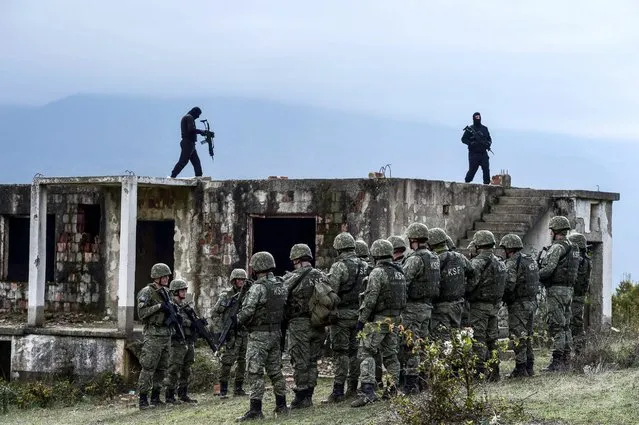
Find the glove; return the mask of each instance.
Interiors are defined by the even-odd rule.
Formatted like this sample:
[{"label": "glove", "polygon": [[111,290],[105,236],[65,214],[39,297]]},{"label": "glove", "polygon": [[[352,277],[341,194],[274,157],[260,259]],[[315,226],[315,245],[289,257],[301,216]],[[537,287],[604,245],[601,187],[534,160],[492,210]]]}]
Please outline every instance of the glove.
[{"label": "glove", "polygon": [[165,313],[169,313],[173,310],[172,309],[169,303],[165,301],[161,303],[161,311],[162,309]]},{"label": "glove", "polygon": [[358,321],[355,328],[356,331],[359,332],[364,329],[365,324],[364,322]]}]

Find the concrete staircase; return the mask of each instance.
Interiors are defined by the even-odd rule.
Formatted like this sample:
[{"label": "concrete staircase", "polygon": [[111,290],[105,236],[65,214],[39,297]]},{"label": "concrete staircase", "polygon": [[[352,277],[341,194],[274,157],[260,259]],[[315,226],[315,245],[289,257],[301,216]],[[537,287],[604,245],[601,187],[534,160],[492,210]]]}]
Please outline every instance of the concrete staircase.
[{"label": "concrete staircase", "polygon": [[490,230],[494,234],[497,244],[505,234],[512,233],[517,234],[523,239],[526,233],[531,229],[550,206],[551,198],[543,196],[543,192],[530,189],[505,189],[504,194],[498,198],[497,202],[491,205],[488,212],[483,214],[480,220],[475,222],[472,230],[467,231],[465,238],[460,239],[458,245],[459,251],[468,254],[467,247],[477,230]]}]

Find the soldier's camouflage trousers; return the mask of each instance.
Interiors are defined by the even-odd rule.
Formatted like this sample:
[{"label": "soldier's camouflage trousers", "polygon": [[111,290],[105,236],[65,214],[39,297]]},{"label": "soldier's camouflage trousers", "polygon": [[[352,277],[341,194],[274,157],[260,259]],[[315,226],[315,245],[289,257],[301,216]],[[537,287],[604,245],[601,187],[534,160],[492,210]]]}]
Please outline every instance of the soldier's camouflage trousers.
[{"label": "soldier's camouflage trousers", "polygon": [[325,336],[323,327],[312,327],[308,318],[298,318],[290,320],[288,328],[288,346],[295,384],[297,391],[316,387],[318,373],[317,362],[321,356],[321,349]]},{"label": "soldier's camouflage trousers", "polygon": [[461,300],[449,302],[441,302],[434,304],[430,324],[430,330],[433,339],[444,340],[450,339],[450,331],[453,329],[460,329],[465,302],[462,298]]},{"label": "soldier's camouflage trousers", "polygon": [[483,361],[487,361],[490,357],[491,351],[495,349],[498,338],[498,316],[499,306],[491,303],[477,302],[470,303],[469,318],[470,325],[473,329],[473,336],[477,343],[474,348],[479,358]]},{"label": "soldier's camouflage trousers", "polygon": [[160,391],[163,383],[168,365],[170,344],[171,336],[165,336],[145,335],[143,339],[143,343],[139,360],[141,367],[138,383],[138,393],[143,394],[149,393],[152,390]]},{"label": "soldier's camouflage trousers", "polygon": [[359,336],[358,358],[361,360],[360,367],[360,374],[359,379],[362,384],[371,384],[375,385],[376,381],[375,372],[376,367],[375,358],[380,352],[384,366],[393,379],[395,386],[399,381],[400,365],[397,357],[398,347],[397,330],[395,325],[392,332],[387,324],[376,322],[372,322],[366,324]]},{"label": "soldier's camouflage trousers", "polygon": [[534,356],[532,348],[532,343],[534,316],[536,308],[536,301],[528,300],[521,300],[508,305],[508,317],[509,333],[515,355],[515,360],[517,364],[524,364],[534,361]]},{"label": "soldier's camouflage trousers", "polygon": [[227,339],[221,349],[220,358],[221,363],[220,380],[222,382],[228,382],[230,378],[232,366],[237,362],[235,373],[235,381],[244,381],[244,378],[246,370],[246,357],[248,337],[248,333],[245,331],[241,331],[231,334]]},{"label": "soldier's camouflage trousers", "polygon": [[188,382],[191,372],[191,367],[194,362],[194,345],[192,342],[188,343],[180,343],[172,341],[169,359],[167,376],[165,382],[166,388],[171,390],[185,388],[188,386]]},{"label": "soldier's camouflage trousers", "polygon": [[552,286],[547,289],[548,330],[553,339],[552,348],[553,352],[561,354],[568,353],[572,350],[572,335],[570,327],[571,315],[571,304],[573,292],[573,288],[564,286]]},{"label": "soldier's camouflage trousers", "polygon": [[246,359],[247,367],[247,375],[246,373],[251,400],[262,400],[265,390],[264,373],[266,372],[273,386],[273,391],[276,396],[285,396],[286,392],[286,384],[282,372],[282,366],[280,346],[281,335],[280,331],[268,332],[270,331],[254,331],[249,333],[248,339]]},{"label": "soldier's camouflage trousers", "polygon": [[[432,305],[428,302],[408,302],[402,313],[402,324],[405,330],[409,330],[412,335],[412,340],[423,339],[429,336],[429,331],[432,308]],[[404,370],[405,374],[415,376],[419,374],[419,369],[420,358],[419,354],[414,354],[412,346],[407,345],[407,341],[408,335],[399,339],[399,359],[401,370]]]},{"label": "soldier's camouflage trousers", "polygon": [[571,307],[572,315],[570,324],[573,341],[574,350],[578,353],[583,349],[586,341],[586,337],[584,327],[584,307],[586,296],[573,296]]},{"label": "soldier's camouflage trousers", "polygon": [[357,333],[355,329],[358,320],[344,319],[339,319],[336,325],[330,327],[331,346],[334,358],[334,382],[337,384],[344,384],[348,378],[349,382],[357,380],[360,373],[360,362],[358,358],[358,346]]}]

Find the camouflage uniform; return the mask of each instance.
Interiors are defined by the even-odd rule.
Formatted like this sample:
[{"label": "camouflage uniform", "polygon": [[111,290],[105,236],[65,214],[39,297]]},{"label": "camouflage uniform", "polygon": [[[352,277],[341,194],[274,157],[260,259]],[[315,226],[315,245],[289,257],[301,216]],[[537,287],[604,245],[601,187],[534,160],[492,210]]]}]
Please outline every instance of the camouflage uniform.
[{"label": "camouflage uniform", "polygon": [[173,301],[177,307],[178,313],[181,317],[182,321],[182,328],[186,339],[174,333],[171,339],[171,347],[168,365],[168,372],[165,380],[166,392],[166,402],[176,402],[175,397],[175,391],[177,387],[177,394],[180,400],[186,402],[195,402],[197,401],[187,396],[188,383],[191,372],[191,367],[194,362],[194,343],[197,336],[192,329],[192,323],[184,308],[190,308],[182,299],[175,299],[178,290],[187,288],[187,284],[182,280],[176,279],[171,282],[170,289],[174,296]]},{"label": "camouflage uniform", "polygon": [[441,278],[440,283],[440,294],[434,301],[430,330],[434,338],[441,339],[450,339],[450,329],[460,329],[465,300],[464,295],[467,281],[473,278],[473,269],[470,262],[464,255],[450,250],[449,245],[450,238],[441,228],[431,228],[429,232],[428,244],[439,257]]},{"label": "camouflage uniform", "polygon": [[282,324],[287,296],[287,290],[282,279],[275,277],[272,272],[275,268],[275,262],[271,254],[264,252],[258,252],[253,255],[249,265],[258,276],[257,280],[252,284],[243,302],[237,317],[238,324],[247,328],[249,333],[246,358],[247,366],[247,378],[250,390],[250,410],[238,420],[248,420],[262,417],[262,399],[265,391],[264,370],[271,381],[276,399],[276,413],[288,413],[286,402],[286,384],[282,372],[281,352]]},{"label": "camouflage uniform", "polygon": [[[506,266],[493,254],[493,248],[495,244],[494,235],[489,231],[481,230],[476,232],[473,238],[478,254],[470,261],[474,272],[474,278],[466,287],[466,297],[470,304],[469,319],[477,344],[475,349],[480,359],[484,362],[489,360],[492,351],[496,349],[496,343],[498,339],[498,313],[505,288],[506,280]],[[488,377],[492,380],[499,380],[499,363],[493,365]],[[478,371],[484,373],[484,366],[479,364]]]},{"label": "camouflage uniform", "polygon": [[356,394],[357,380],[360,373],[360,362],[358,358],[358,345],[356,328],[359,304],[359,295],[364,289],[364,280],[367,274],[368,266],[355,255],[355,241],[349,233],[341,233],[335,238],[334,247],[339,253],[337,260],[331,267],[327,276],[329,284],[340,298],[337,321],[335,325],[330,326],[330,336],[334,359],[334,381],[333,390],[326,402],[338,402],[344,399],[344,385],[348,380],[348,396]]},{"label": "camouflage uniform", "polygon": [[[234,396],[246,395],[243,389],[243,383],[246,370],[246,357],[248,337],[248,333],[245,327],[234,326],[232,330],[228,333],[226,339],[219,352],[221,365],[220,376],[220,394],[221,398],[226,398],[228,390],[228,384],[231,374],[232,364],[236,364],[234,388]],[[246,279],[246,272],[242,269],[234,269],[231,274],[230,279],[232,287],[221,293],[212,311],[219,317],[220,327],[233,318],[227,317],[232,307],[237,303],[243,302],[239,297],[242,289],[237,287],[233,283],[235,279]]]},{"label": "camouflage uniform", "polygon": [[572,335],[570,327],[570,320],[572,315],[571,306],[574,284],[576,279],[581,258],[578,247],[567,239],[565,235],[570,227],[569,221],[564,216],[559,216],[551,218],[550,227],[556,236],[564,234],[564,238],[555,239],[542,262],[539,274],[540,280],[546,289],[548,316],[548,328],[550,335],[553,339],[553,359],[546,371],[558,371],[568,367],[572,348]]},{"label": "camouflage uniform", "polygon": [[288,347],[295,385],[295,398],[291,403],[291,408],[303,408],[312,406],[312,396],[317,383],[318,372],[317,363],[321,355],[321,350],[325,335],[324,327],[315,327],[311,325],[311,316],[309,306],[309,302],[314,291],[315,284],[320,280],[325,279],[325,275],[319,270],[312,267],[308,262],[312,260],[311,248],[304,244],[295,244],[291,250],[290,258],[294,263],[298,260],[300,267],[293,271],[286,281],[286,285],[288,292],[288,300],[286,306],[286,317],[288,321]]},{"label": "camouflage uniform", "polygon": [[537,305],[536,299],[539,289],[539,271],[536,261],[530,256],[519,251],[524,248],[521,239],[516,234],[508,234],[503,237],[499,245],[506,251],[507,258],[505,261],[507,272],[506,288],[504,294],[503,299],[508,308],[509,333],[515,355],[516,366],[510,377],[530,376],[534,375],[534,355],[532,347],[534,316]]},{"label": "camouflage uniform", "polygon": [[571,307],[572,313],[571,323],[570,323],[575,353],[579,354],[584,347],[586,339],[584,327],[584,307],[587,294],[589,290],[592,266],[591,261],[587,254],[587,243],[585,238],[582,234],[574,233],[569,236],[569,239],[579,247],[581,257],[578,270]]},{"label": "camouflage uniform", "polygon": [[[137,293],[137,302],[138,316],[144,325],[143,332],[143,344],[139,360],[141,367],[138,383],[138,391],[140,399],[140,409],[148,408],[148,393],[151,389],[151,405],[161,404],[159,396],[168,365],[170,341],[173,330],[165,324],[167,313],[167,306],[159,292],[164,291],[166,299],[170,298],[166,288],[156,283],[151,283]],[[168,278],[171,274],[170,268],[166,264],[160,263],[154,265],[151,271],[151,277],[157,281],[166,278],[168,284]]]},{"label": "camouflage uniform", "polygon": [[397,356],[397,326],[401,321],[401,314],[406,304],[406,282],[402,269],[391,262],[392,246],[388,241],[381,239],[374,242],[371,248],[371,253],[376,260],[376,265],[369,277],[367,287],[363,294],[363,298],[359,311],[357,329],[364,331],[358,336],[359,340],[358,356],[361,360],[360,368],[361,396],[350,405],[354,407],[360,407],[377,399],[375,392],[375,358],[377,353],[381,352],[385,368],[393,377],[392,389],[399,379],[400,366]]}]

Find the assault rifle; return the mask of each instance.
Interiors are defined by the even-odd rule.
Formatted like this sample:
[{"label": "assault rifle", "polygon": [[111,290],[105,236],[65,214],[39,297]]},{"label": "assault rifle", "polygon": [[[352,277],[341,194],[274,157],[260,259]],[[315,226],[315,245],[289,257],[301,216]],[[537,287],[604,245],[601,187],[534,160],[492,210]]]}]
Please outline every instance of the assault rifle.
[{"label": "assault rifle", "polygon": [[471,133],[473,139],[478,143],[483,146],[490,152],[494,155],[494,153],[491,149],[490,144],[486,139],[482,133],[471,126],[466,126],[463,130]]},{"label": "assault rifle", "polygon": [[201,141],[201,145],[207,143],[208,145],[209,154],[214,162],[214,144],[213,139],[215,136],[214,132],[210,131],[210,126],[207,119],[202,119],[204,120],[199,120],[204,124],[205,128],[204,133],[205,139]]},{"label": "assault rifle", "polygon": [[172,326],[182,339],[186,339],[185,335],[181,326],[182,320],[180,316],[174,303],[170,301],[169,296],[167,292],[163,287],[157,290],[160,295],[164,303],[168,305],[169,309],[167,313],[167,317],[165,321],[165,324],[170,327]]},{"label": "assault rifle", "polygon": [[227,312],[226,319],[223,323],[222,330],[216,347],[221,347],[227,340],[229,332],[233,330],[237,327],[237,315],[241,306],[242,301],[252,282],[251,280],[246,280],[241,290],[231,298]]},{"label": "assault rifle", "polygon": [[536,260],[539,268],[541,269],[543,260],[547,254],[549,249],[549,247],[548,246],[544,246],[539,252]]},{"label": "assault rifle", "polygon": [[195,311],[190,305],[183,306],[183,310],[189,318],[191,322],[191,328],[195,331],[196,335],[204,339],[212,350],[214,354],[219,348],[215,343],[213,335],[210,332],[207,327],[208,323],[206,319],[198,317]]}]

